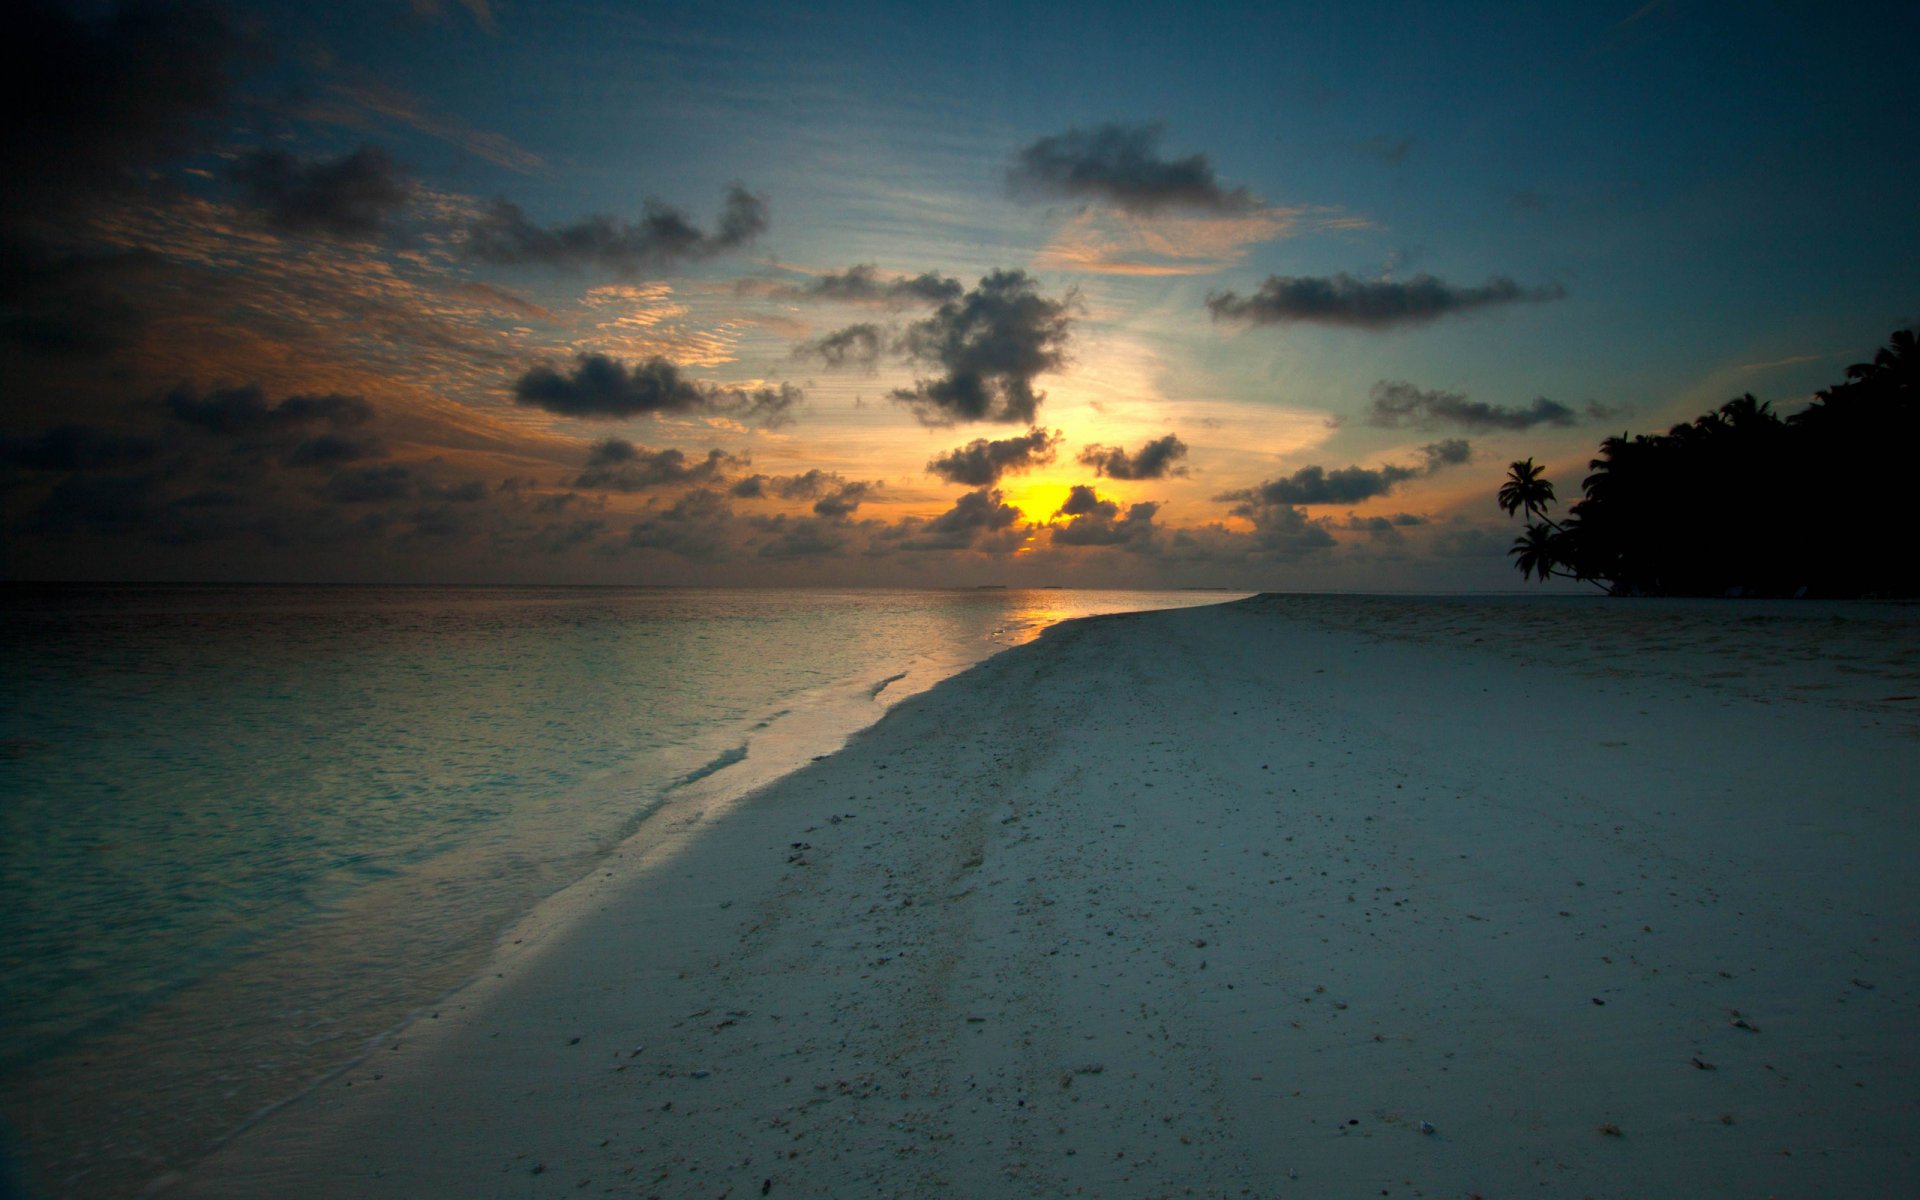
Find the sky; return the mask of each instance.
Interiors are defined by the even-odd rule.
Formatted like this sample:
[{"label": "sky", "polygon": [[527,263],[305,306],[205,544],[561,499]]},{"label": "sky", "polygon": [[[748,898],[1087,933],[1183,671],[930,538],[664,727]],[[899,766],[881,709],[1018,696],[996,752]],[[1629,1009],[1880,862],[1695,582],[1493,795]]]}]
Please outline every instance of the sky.
[{"label": "sky", "polygon": [[20,84],[0,144],[0,572],[5,579],[905,586],[1193,586],[1281,590],[1473,591],[1524,587],[1506,554],[1519,529],[1493,501],[1509,462],[1534,457],[1569,502],[1603,436],[1662,431],[1747,391],[1789,413],[1920,316],[1914,5],[1606,4],[596,4],[510,0],[344,0],[335,4],[29,3],[11,9],[4,67]]}]

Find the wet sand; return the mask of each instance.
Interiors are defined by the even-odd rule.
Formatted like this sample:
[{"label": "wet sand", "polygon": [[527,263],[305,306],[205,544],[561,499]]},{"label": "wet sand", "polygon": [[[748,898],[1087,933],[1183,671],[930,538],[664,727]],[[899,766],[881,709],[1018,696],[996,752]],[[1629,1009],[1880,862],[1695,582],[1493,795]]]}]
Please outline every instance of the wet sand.
[{"label": "wet sand", "polygon": [[1912,607],[1261,597],[1231,605],[1073,622],[904,703],[842,751],[737,802],[672,813],[511,933],[481,979],[163,1189],[165,1196],[1556,1196],[1920,1194],[1920,819],[1920,617]]}]

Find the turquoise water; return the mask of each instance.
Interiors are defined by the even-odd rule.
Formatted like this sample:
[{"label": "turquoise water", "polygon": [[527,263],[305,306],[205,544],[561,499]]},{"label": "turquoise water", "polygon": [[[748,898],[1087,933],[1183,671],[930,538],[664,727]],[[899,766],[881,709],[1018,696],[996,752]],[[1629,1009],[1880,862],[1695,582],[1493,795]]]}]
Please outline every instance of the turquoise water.
[{"label": "turquoise water", "polygon": [[0,1079],[45,1084],[70,1062],[136,1041],[178,1061],[142,1064],[143,1088],[168,1069],[187,1076],[220,1063],[244,1105],[286,1094],[464,976],[512,917],[577,877],[688,781],[746,786],[833,747],[896,700],[1069,616],[1222,601],[1220,593],[1040,591],[753,591],[657,589],[107,587],[9,590],[0,613],[0,998]]}]

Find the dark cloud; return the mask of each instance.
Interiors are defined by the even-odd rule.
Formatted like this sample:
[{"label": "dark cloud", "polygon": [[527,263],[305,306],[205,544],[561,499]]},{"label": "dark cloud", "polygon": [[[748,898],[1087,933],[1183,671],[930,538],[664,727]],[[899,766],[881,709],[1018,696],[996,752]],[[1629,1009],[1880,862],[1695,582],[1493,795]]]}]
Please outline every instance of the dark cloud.
[{"label": "dark cloud", "polygon": [[645,514],[629,528],[628,545],[635,548],[662,549],[695,561],[712,561],[731,555],[734,514],[722,495],[709,489],[695,488],[666,509]]},{"label": "dark cloud", "polygon": [[76,5],[29,0],[8,7],[5,38],[0,40],[0,74],[24,101],[0,127],[0,220],[63,221],[88,200],[104,193],[149,186],[146,170],[194,145],[198,123],[223,108],[244,47],[230,20],[214,5],[186,2]]},{"label": "dark cloud", "polygon": [[962,486],[982,487],[996,484],[1004,475],[1020,473],[1053,461],[1061,436],[1035,427],[1023,436],[998,440],[977,439],[929,461],[926,470],[930,473]]},{"label": "dark cloud", "polygon": [[879,326],[869,323],[859,323],[796,345],[793,350],[794,357],[817,357],[830,367],[856,367],[870,370],[877,364],[885,347],[885,335]]},{"label": "dark cloud", "polygon": [[762,499],[772,497],[789,500],[814,499],[813,511],[818,516],[832,520],[840,520],[849,516],[868,498],[880,489],[880,483],[847,480],[836,473],[812,469],[802,474],[786,476],[753,475],[737,481],[729,491],[732,496],[747,499]]},{"label": "dark cloud", "polygon": [[826,274],[804,284],[742,284],[743,289],[782,299],[900,307],[909,305],[938,304],[957,299],[965,292],[959,280],[929,271],[916,276],[898,276],[882,280],[873,264],[858,264],[843,272]]},{"label": "dark cloud", "polygon": [[815,515],[830,520],[843,520],[849,517],[880,485],[864,481],[850,481],[840,485],[820,497],[813,506]]},{"label": "dark cloud", "polygon": [[1495,276],[1479,287],[1456,287],[1424,272],[1405,280],[1359,280],[1341,272],[1330,277],[1269,276],[1254,295],[1244,298],[1233,292],[1215,293],[1206,301],[1214,319],[1240,320],[1255,324],[1315,323],[1373,330],[1426,323],[1442,316],[1497,305],[1562,299],[1565,293],[1561,287],[1523,288],[1507,277]]},{"label": "dark cloud", "polygon": [[1169,434],[1145,444],[1140,450],[1130,455],[1123,447],[1107,447],[1097,444],[1088,446],[1078,457],[1078,461],[1095,469],[1096,474],[1122,480],[1139,480],[1163,478],[1169,475],[1186,475],[1186,468],[1176,465],[1188,453],[1188,447],[1175,435]]},{"label": "dark cloud", "polygon": [[1104,546],[1125,545],[1143,549],[1151,540],[1155,530],[1153,519],[1160,506],[1155,502],[1139,502],[1129,506],[1123,518],[1117,502],[1099,497],[1095,489],[1085,485],[1075,485],[1070,490],[1068,498],[1054,516],[1071,518],[1066,522],[1049,526],[1052,544],[1068,546]]},{"label": "dark cloud", "polygon": [[981,488],[961,496],[951,509],[937,517],[914,525],[900,545],[906,550],[927,551],[981,548],[992,549],[1011,548],[1005,537],[1023,519],[1020,510],[1006,503],[1002,493],[994,489]]},{"label": "dark cloud", "polygon": [[819,517],[794,517],[784,513],[749,518],[749,526],[766,538],[758,547],[757,554],[764,558],[791,559],[834,557],[845,552],[851,541],[847,525],[842,521]]},{"label": "dark cloud", "polygon": [[1530,429],[1537,426],[1564,427],[1575,424],[1580,416],[1568,406],[1540,396],[1525,408],[1508,408],[1468,399],[1463,393],[1423,389],[1403,381],[1380,381],[1371,389],[1371,402],[1364,421],[1369,425],[1386,428],[1410,427],[1430,430],[1447,424],[1473,431]]},{"label": "dark cloud", "polygon": [[336,472],[323,486],[322,493],[326,498],[340,503],[367,504],[395,500],[411,496],[415,490],[415,476],[410,468],[398,464],[355,468]]},{"label": "dark cloud", "polygon": [[1416,469],[1388,464],[1376,469],[1351,466],[1330,471],[1319,465],[1306,466],[1286,477],[1267,481],[1255,488],[1237,490],[1218,495],[1216,500],[1238,502],[1234,515],[1251,516],[1252,510],[1260,507],[1353,504],[1386,494],[1397,484],[1419,476],[1422,472]]},{"label": "dark cloud", "polygon": [[1319,465],[1305,466],[1289,476],[1265,482],[1254,488],[1241,489],[1216,496],[1216,501],[1235,502],[1234,515],[1251,517],[1254,510],[1262,507],[1354,504],[1384,495],[1403,482],[1433,474],[1445,468],[1471,461],[1471,444],[1463,439],[1448,439],[1422,447],[1422,464],[1418,467],[1387,464],[1371,469],[1355,465],[1330,471]]},{"label": "dark cloud", "polygon": [[938,426],[968,421],[1031,422],[1043,397],[1031,386],[1037,375],[1063,367],[1070,322],[1068,303],[1041,296],[1033,279],[1019,270],[1000,270],[985,276],[977,287],[959,299],[944,303],[932,316],[907,326],[898,349],[914,361],[938,365],[945,373],[935,378],[918,380],[912,389],[895,389],[893,398],[908,405],[925,425]]},{"label": "dark cloud", "polygon": [[41,470],[70,472],[125,468],[140,465],[152,459],[158,450],[158,443],[151,438],[114,432],[80,424],[65,424],[34,436],[0,436],[0,464]]},{"label": "dark cloud", "polygon": [[130,475],[89,473],[73,473],[58,482],[33,512],[30,524],[37,531],[51,533],[80,532],[120,534],[156,531],[160,511],[158,504],[160,496],[159,482],[153,474]]},{"label": "dark cloud", "polygon": [[1465,464],[1471,460],[1472,453],[1471,444],[1467,440],[1454,438],[1428,444],[1422,450],[1425,463],[1425,473],[1432,474],[1446,467]]},{"label": "dark cloud", "polygon": [[768,224],[766,201],[736,184],[730,190],[716,230],[711,235],[694,226],[679,210],[648,200],[639,221],[625,223],[611,216],[594,214],[568,225],[539,226],[516,204],[497,198],[467,231],[465,249],[472,258],[495,264],[602,268],[624,276],[689,260],[705,259],[742,247],[763,232]]},{"label": "dark cloud", "polygon": [[330,160],[302,161],[282,151],[260,148],[240,157],[230,170],[246,201],[258,209],[269,224],[288,233],[327,235],[352,239],[370,239],[378,236],[391,216],[410,199],[414,189],[401,168],[384,150],[365,144],[351,154]]},{"label": "dark cloud", "polygon": [[51,248],[34,241],[8,238],[0,232],[0,337],[37,356],[97,357],[127,345],[150,320],[153,296],[176,276],[176,269],[156,254],[145,250],[96,252]]},{"label": "dark cloud", "polygon": [[1106,123],[1085,131],[1075,127],[1062,134],[1043,137],[1018,151],[1006,177],[1016,195],[1103,201],[1129,213],[1149,215],[1169,209],[1186,209],[1217,213],[1241,213],[1261,207],[1259,199],[1242,188],[1223,188],[1205,154],[1196,154],[1176,160],[1162,159],[1157,148],[1163,129],[1159,124],[1133,125]]},{"label": "dark cloud", "polygon": [[729,467],[739,464],[740,460],[717,449],[711,449],[703,460],[690,460],[680,449],[668,448],[657,450],[641,447],[622,439],[612,438],[593,445],[584,471],[571,482],[573,487],[626,492],[637,492],[664,486],[713,482]]},{"label": "dark cloud", "polygon": [[282,459],[285,465],[293,467],[334,466],[365,459],[384,457],[386,451],[377,438],[359,438],[337,433],[324,433],[298,442]]},{"label": "dark cloud", "polygon": [[581,353],[571,372],[564,374],[545,364],[530,369],[513,385],[516,402],[567,416],[591,419],[625,418],[664,413],[703,413],[733,417],[772,427],[792,420],[791,411],[802,398],[800,391],[787,383],[775,388],[741,389],[704,384],[683,378],[675,364],[657,356],[629,367],[620,360],[602,354]]},{"label": "dark cloud", "polygon": [[1427,524],[1427,518],[1407,513],[1401,513],[1390,516],[1350,517],[1344,527],[1350,531],[1363,533],[1376,542],[1395,543],[1403,541],[1402,529]]},{"label": "dark cloud", "polygon": [[177,420],[213,434],[246,435],[282,431],[318,423],[343,428],[361,425],[373,416],[372,406],[361,397],[336,393],[286,396],[277,404],[269,404],[262,389],[253,384],[200,393],[182,385],[165,396],[164,404]]}]

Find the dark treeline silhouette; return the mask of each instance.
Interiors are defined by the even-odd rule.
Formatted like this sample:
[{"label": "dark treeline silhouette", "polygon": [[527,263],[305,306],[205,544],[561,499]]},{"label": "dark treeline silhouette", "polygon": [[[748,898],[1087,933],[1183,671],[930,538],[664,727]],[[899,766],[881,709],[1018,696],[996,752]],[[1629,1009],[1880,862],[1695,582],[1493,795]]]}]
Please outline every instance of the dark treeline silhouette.
[{"label": "dark treeline silhouette", "polygon": [[1510,552],[1524,576],[1582,578],[1620,595],[1920,596],[1920,557],[1912,553],[1914,489],[1904,461],[1920,443],[1920,355],[1913,330],[1901,330],[1868,362],[1847,367],[1845,381],[1819,392],[1811,405],[1783,419],[1750,393],[1663,434],[1607,437],[1564,521],[1547,517],[1555,492],[1532,459],[1514,463],[1497,501],[1511,515],[1524,513],[1528,527]]}]

